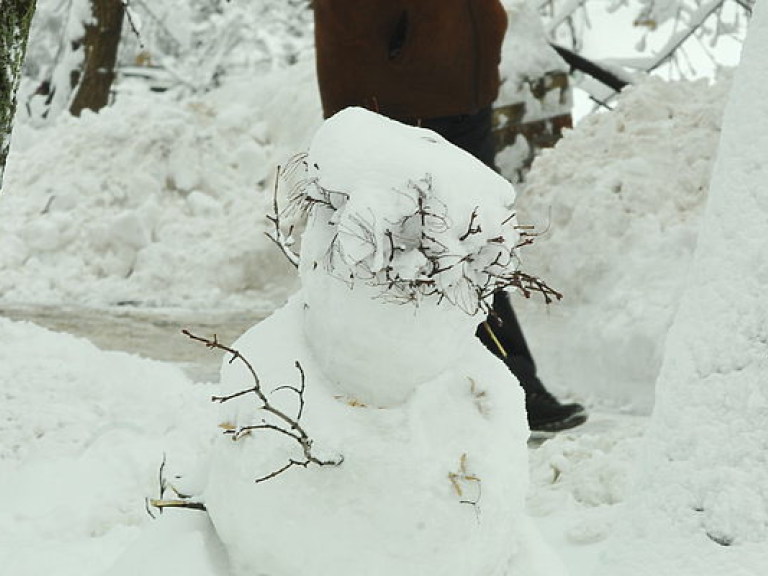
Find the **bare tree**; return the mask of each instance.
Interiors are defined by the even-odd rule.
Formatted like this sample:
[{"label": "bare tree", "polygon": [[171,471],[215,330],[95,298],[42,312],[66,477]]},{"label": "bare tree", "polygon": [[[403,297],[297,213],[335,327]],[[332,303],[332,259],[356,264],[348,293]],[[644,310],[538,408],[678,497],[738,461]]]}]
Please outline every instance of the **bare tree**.
[{"label": "bare tree", "polygon": [[115,77],[115,67],[125,12],[122,0],[91,0],[92,21],[85,23],[85,33],[83,38],[84,56],[83,68],[78,77],[75,95],[70,106],[71,115],[78,116],[85,109],[97,111],[108,104],[111,87]]},{"label": "bare tree", "polygon": [[[557,44],[556,48],[573,69],[578,70],[595,79],[576,82],[600,104],[604,104],[634,77],[663,70],[665,75],[671,78],[696,78],[702,73],[701,66],[706,62],[715,67],[720,64],[716,48],[726,39],[738,43],[743,40],[754,0],[640,0],[631,3],[626,0],[613,0],[607,4],[593,0],[538,0],[537,4],[550,40]],[[626,35],[638,37],[634,48],[637,55],[630,57],[615,57],[599,62],[589,62],[581,52],[586,38],[594,26],[593,15],[606,12],[613,14],[623,10],[624,16],[615,18],[616,26],[625,26]],[[632,22],[626,25],[626,11],[633,14]]]},{"label": "bare tree", "polygon": [[35,0],[0,0],[0,189],[2,188],[3,176],[10,146],[10,139],[16,107],[16,98],[31,20],[34,13],[36,4]]}]

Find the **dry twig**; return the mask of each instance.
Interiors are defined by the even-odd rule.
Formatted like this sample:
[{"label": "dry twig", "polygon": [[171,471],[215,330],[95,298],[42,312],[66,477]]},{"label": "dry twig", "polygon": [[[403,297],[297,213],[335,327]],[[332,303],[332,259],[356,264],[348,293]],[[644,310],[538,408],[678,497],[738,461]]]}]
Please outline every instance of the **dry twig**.
[{"label": "dry twig", "polygon": [[[456,494],[460,499],[459,503],[468,504],[476,507],[479,503],[482,494],[481,491],[482,483],[480,478],[468,471],[467,458],[467,454],[463,453],[460,458],[458,472],[449,472],[448,478]],[[477,497],[473,499],[465,498],[464,491],[464,487],[468,484],[474,484],[477,488]]]},{"label": "dry twig", "polygon": [[[157,508],[162,515],[164,508],[185,508],[206,511],[206,507],[203,503],[193,499],[190,495],[183,494],[176,489],[167,479],[165,475],[165,470],[167,461],[165,453],[158,471],[159,493],[159,498],[147,498],[145,501],[146,512],[154,519],[156,518],[152,512],[150,507]],[[169,488],[178,498],[170,499],[165,498],[165,493]]]},{"label": "dry twig", "polygon": [[298,466],[306,468],[311,464],[322,466],[339,466],[343,461],[343,457],[325,460],[316,457],[312,451],[313,441],[299,421],[303,415],[305,404],[305,373],[298,360],[295,365],[300,375],[300,386],[280,386],[274,390],[291,390],[297,394],[299,405],[296,417],[291,416],[273,405],[263,390],[257,373],[250,361],[237,350],[220,343],[214,334],[213,340],[197,336],[185,329],[181,332],[191,339],[203,343],[208,348],[221,350],[230,354],[230,364],[238,361],[246,367],[254,383],[252,387],[229,395],[212,397],[212,401],[222,403],[251,394],[255,395],[260,403],[259,409],[277,418],[278,423],[274,424],[263,421],[258,424],[235,427],[226,426],[224,433],[236,441],[249,434],[259,431],[271,431],[292,439],[301,447],[303,460],[290,459],[286,465],[279,469],[255,480],[258,483],[271,479],[293,467]]},{"label": "dry twig", "polygon": [[[399,220],[380,226],[375,215],[351,214],[346,218],[348,229],[336,231],[321,262],[328,274],[351,286],[358,280],[381,291],[380,298],[398,303],[417,303],[424,298],[437,297],[439,302],[446,300],[472,314],[490,311],[489,300],[495,291],[516,288],[527,298],[536,293],[541,294],[547,304],[562,298],[561,294],[536,277],[516,270],[517,250],[533,242],[537,235],[531,227],[514,225],[515,212],[510,212],[501,223],[502,227],[508,225],[517,239],[516,246],[507,246],[506,234],[471,243],[464,253],[452,253],[440,239],[450,226],[447,207],[433,191],[433,179],[429,173],[422,178],[408,181],[404,189],[394,189],[393,193],[413,203],[413,211],[405,213]],[[287,208],[281,209],[278,204],[278,183],[286,173],[293,173],[302,165],[308,169],[306,156],[297,156],[282,172],[278,170],[273,197],[273,213],[268,217],[275,229],[267,235],[294,265],[298,267],[299,257],[292,249],[292,227],[285,234],[282,219],[287,211],[297,207],[304,215],[323,209],[333,221],[333,214],[343,209],[349,199],[349,193],[324,187],[317,178],[306,178],[295,186]],[[343,243],[353,238],[358,244],[371,246],[370,254],[377,254],[383,250],[383,258],[367,259],[352,263],[347,260]],[[476,206],[470,215],[466,230],[458,239],[461,243],[483,232],[480,223],[480,207]],[[418,270],[400,267],[398,263],[411,251],[422,255],[425,264]]]},{"label": "dry twig", "polygon": [[280,165],[276,171],[275,181],[273,191],[273,214],[267,215],[267,219],[273,224],[273,232],[265,232],[265,234],[283,253],[289,261],[297,268],[299,264],[299,256],[292,250],[293,240],[292,236],[293,230],[292,225],[289,229],[287,235],[283,233],[281,225],[281,211],[279,207],[278,195],[279,183],[282,174]]}]

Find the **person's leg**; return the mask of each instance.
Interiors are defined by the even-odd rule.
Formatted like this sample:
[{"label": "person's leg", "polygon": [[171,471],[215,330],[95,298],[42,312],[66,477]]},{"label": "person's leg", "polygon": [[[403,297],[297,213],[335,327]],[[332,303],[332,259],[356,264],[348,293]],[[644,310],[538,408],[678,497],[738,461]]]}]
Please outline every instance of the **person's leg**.
[{"label": "person's leg", "polygon": [[538,376],[534,360],[507,294],[501,290],[494,294],[493,307],[487,319],[478,326],[476,335],[491,352],[503,361],[518,380],[525,393],[529,427],[534,431],[555,431],[567,429],[580,425],[587,420],[587,413],[582,405],[575,403],[561,404],[546,388]]},{"label": "person's leg", "polygon": [[495,162],[495,144],[492,129],[492,111],[490,107],[481,110],[474,114],[444,117],[422,120],[420,126],[430,129],[444,137],[448,141],[471,154],[495,171],[498,171]]}]

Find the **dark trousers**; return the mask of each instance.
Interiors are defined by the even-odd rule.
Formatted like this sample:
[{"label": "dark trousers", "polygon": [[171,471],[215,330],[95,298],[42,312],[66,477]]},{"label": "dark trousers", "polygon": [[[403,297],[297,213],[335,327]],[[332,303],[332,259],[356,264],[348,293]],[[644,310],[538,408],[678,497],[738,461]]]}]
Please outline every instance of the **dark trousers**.
[{"label": "dark trousers", "polygon": [[496,149],[492,131],[492,111],[489,106],[474,114],[443,117],[421,120],[420,125],[437,133],[453,144],[470,153],[495,171],[498,171],[495,162]]},{"label": "dark trousers", "polygon": [[[504,361],[520,382],[526,392],[543,390],[543,385],[537,375],[536,366],[513,308],[506,293],[500,290],[494,295],[492,309],[487,319],[478,326],[476,335],[489,350]],[[494,170],[498,171],[495,162],[495,144],[492,131],[492,111],[489,106],[474,114],[443,117],[421,120],[420,125],[436,132],[455,145],[470,153]]]}]

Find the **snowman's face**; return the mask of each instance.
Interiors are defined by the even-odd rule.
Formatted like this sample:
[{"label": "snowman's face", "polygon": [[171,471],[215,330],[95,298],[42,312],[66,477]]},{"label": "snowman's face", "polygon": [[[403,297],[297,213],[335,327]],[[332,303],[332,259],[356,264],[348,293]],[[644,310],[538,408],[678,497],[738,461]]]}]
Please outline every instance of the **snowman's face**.
[{"label": "snowman's face", "polygon": [[479,320],[447,302],[429,299],[419,302],[399,302],[382,298],[376,289],[361,283],[347,284],[316,268],[302,271],[302,294],[304,302],[304,332],[308,346],[329,382],[338,386],[341,393],[370,406],[385,407],[397,405],[406,401],[418,385],[434,378],[458,362],[468,347],[479,346],[473,334]]}]

